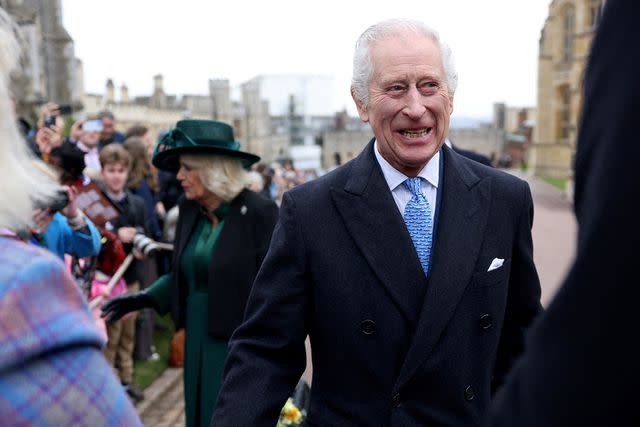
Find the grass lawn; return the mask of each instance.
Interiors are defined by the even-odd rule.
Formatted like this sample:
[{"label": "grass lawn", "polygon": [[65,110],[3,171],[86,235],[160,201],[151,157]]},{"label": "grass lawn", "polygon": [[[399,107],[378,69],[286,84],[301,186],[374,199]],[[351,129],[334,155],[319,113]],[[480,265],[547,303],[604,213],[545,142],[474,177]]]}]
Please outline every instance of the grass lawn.
[{"label": "grass lawn", "polygon": [[160,356],[160,360],[150,361],[140,361],[136,360],[134,363],[134,377],[133,381],[135,385],[141,389],[145,389],[167,368],[168,364],[170,342],[174,333],[174,325],[169,314],[162,317],[156,316],[156,323],[165,327],[163,330],[156,329],[154,333],[154,343],[156,350]]},{"label": "grass lawn", "polygon": [[561,178],[544,177],[543,180],[548,183],[558,188],[563,191],[566,191],[567,179]]}]

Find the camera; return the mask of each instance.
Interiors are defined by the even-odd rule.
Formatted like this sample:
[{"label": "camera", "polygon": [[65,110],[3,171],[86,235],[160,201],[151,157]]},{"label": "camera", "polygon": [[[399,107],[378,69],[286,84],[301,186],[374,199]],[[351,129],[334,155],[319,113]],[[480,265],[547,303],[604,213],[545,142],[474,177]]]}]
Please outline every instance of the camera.
[{"label": "camera", "polygon": [[73,109],[71,105],[70,105],[64,104],[66,105],[61,105],[58,107],[58,111],[60,115],[68,115],[72,113]]},{"label": "camera", "polygon": [[57,115],[48,115],[47,117],[46,115],[44,122],[44,126],[50,128],[56,124]]},{"label": "camera", "polygon": [[138,251],[142,253],[146,256],[148,256],[154,253],[161,248],[159,246],[155,241],[141,233],[137,233],[134,237],[133,242],[134,248]]},{"label": "camera", "polygon": [[66,190],[59,190],[53,198],[47,203],[37,203],[35,208],[42,209],[47,209],[54,213],[60,211],[66,207],[69,202],[69,196]]}]

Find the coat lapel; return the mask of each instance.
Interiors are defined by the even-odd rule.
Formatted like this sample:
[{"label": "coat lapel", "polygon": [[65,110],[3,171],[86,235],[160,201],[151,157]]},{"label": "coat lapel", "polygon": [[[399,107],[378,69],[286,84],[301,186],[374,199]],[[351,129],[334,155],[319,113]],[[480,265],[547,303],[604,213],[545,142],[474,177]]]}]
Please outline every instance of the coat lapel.
[{"label": "coat lapel", "polygon": [[396,386],[399,387],[409,380],[419,366],[430,354],[450,320],[472,276],[481,246],[489,212],[491,187],[489,179],[482,180],[469,169],[459,155],[444,147],[442,151],[444,158],[443,182],[439,191],[442,191],[436,235],[429,281],[415,335],[400,372]]},{"label": "coat lapel", "polygon": [[[193,233],[194,229],[197,224],[200,211],[199,204],[192,201],[187,200],[179,206],[180,223],[182,223],[180,229],[177,230],[175,238],[175,247],[173,254],[176,256],[183,253],[184,249],[188,243],[190,237]],[[174,259],[173,264],[175,266],[180,266],[179,259]]]},{"label": "coat lapel", "polygon": [[359,249],[395,304],[404,315],[413,328],[415,328],[422,304],[427,283],[405,225],[373,152],[373,140],[355,160],[344,188],[332,188],[332,196],[336,207],[343,219],[345,225]]}]

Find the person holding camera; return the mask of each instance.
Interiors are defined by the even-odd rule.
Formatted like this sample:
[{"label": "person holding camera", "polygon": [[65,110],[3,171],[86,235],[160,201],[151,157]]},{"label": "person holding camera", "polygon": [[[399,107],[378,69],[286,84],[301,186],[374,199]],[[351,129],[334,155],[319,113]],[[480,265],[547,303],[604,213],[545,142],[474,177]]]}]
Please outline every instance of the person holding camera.
[{"label": "person holding camera", "polygon": [[76,202],[77,190],[75,186],[76,176],[84,167],[84,162],[76,148],[67,143],[49,150],[46,163],[36,160],[34,166],[46,174],[53,180],[63,185],[51,202],[45,205],[41,204],[36,206],[32,216],[32,221],[35,226],[25,237],[51,251],[61,259],[67,254],[80,258],[97,256],[101,246],[101,238],[97,229],[90,219],[79,209]]},{"label": "person holding camera", "polygon": [[[137,234],[145,232],[145,211],[144,202],[140,197],[133,194],[126,188],[131,162],[131,157],[121,144],[110,144],[100,151],[101,176],[105,194],[119,211],[120,216],[105,227],[114,233],[123,245],[126,252],[134,251],[136,258],[141,259],[144,255],[134,250],[134,239]],[[143,393],[133,385],[133,354],[135,339],[135,333],[136,315],[132,314],[121,319],[107,324],[107,330],[108,342],[105,351],[105,356],[120,378],[122,385],[133,400],[137,402],[144,398]],[[140,288],[140,281],[142,277],[140,264],[134,260],[125,272],[123,277],[126,283],[128,292],[136,293]]]},{"label": "person holding camera", "polygon": [[48,102],[42,107],[37,121],[36,128],[27,134],[27,139],[29,146],[36,156],[47,162],[50,154],[52,150],[62,145],[64,141],[64,121],[61,116],[59,104]]},{"label": "person holding camera", "polygon": [[209,120],[182,120],[159,141],[152,160],[154,165],[161,170],[176,171],[185,193],[179,204],[179,214],[172,261],[172,272],[161,277],[145,291],[113,298],[102,307],[103,315],[110,322],[118,319],[127,313],[151,306],[160,314],[171,312],[177,328],[185,328],[184,390],[187,427],[208,426],[221,382],[228,341],[235,329],[242,322],[245,306],[255,277],[269,246],[272,232],[278,217],[278,209],[275,203],[247,189],[248,180],[245,168],[258,161],[260,157],[239,150],[239,142],[235,141],[233,128],[225,123]]},{"label": "person holding camera", "polygon": [[63,260],[65,254],[75,255],[79,258],[97,256],[100,250],[101,237],[95,226],[77,206],[75,199],[78,191],[72,187],[64,186],[49,205],[34,209],[33,220],[36,226],[36,232],[41,234],[43,246]]}]

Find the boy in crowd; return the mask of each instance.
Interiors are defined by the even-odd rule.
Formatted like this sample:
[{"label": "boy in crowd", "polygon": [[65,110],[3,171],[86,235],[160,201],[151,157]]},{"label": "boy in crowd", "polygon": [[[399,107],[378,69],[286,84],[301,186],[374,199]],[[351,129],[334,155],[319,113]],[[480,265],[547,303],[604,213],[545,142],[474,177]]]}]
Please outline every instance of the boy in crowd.
[{"label": "boy in crowd", "polygon": [[[115,233],[124,246],[125,251],[129,254],[133,249],[133,241],[136,234],[145,232],[145,209],[143,200],[126,189],[126,185],[131,164],[131,157],[121,144],[109,144],[100,153],[101,175],[104,186],[104,191],[107,196],[120,212],[120,216],[106,227]],[[132,384],[133,374],[133,354],[135,334],[135,314],[133,313],[107,326],[108,343],[105,351],[105,355],[108,361],[114,368],[129,396],[136,402],[143,399],[143,393]],[[141,275],[139,263],[134,260],[125,272],[124,277],[129,292],[139,291]],[[141,254],[135,253],[136,257],[141,258]]]}]

